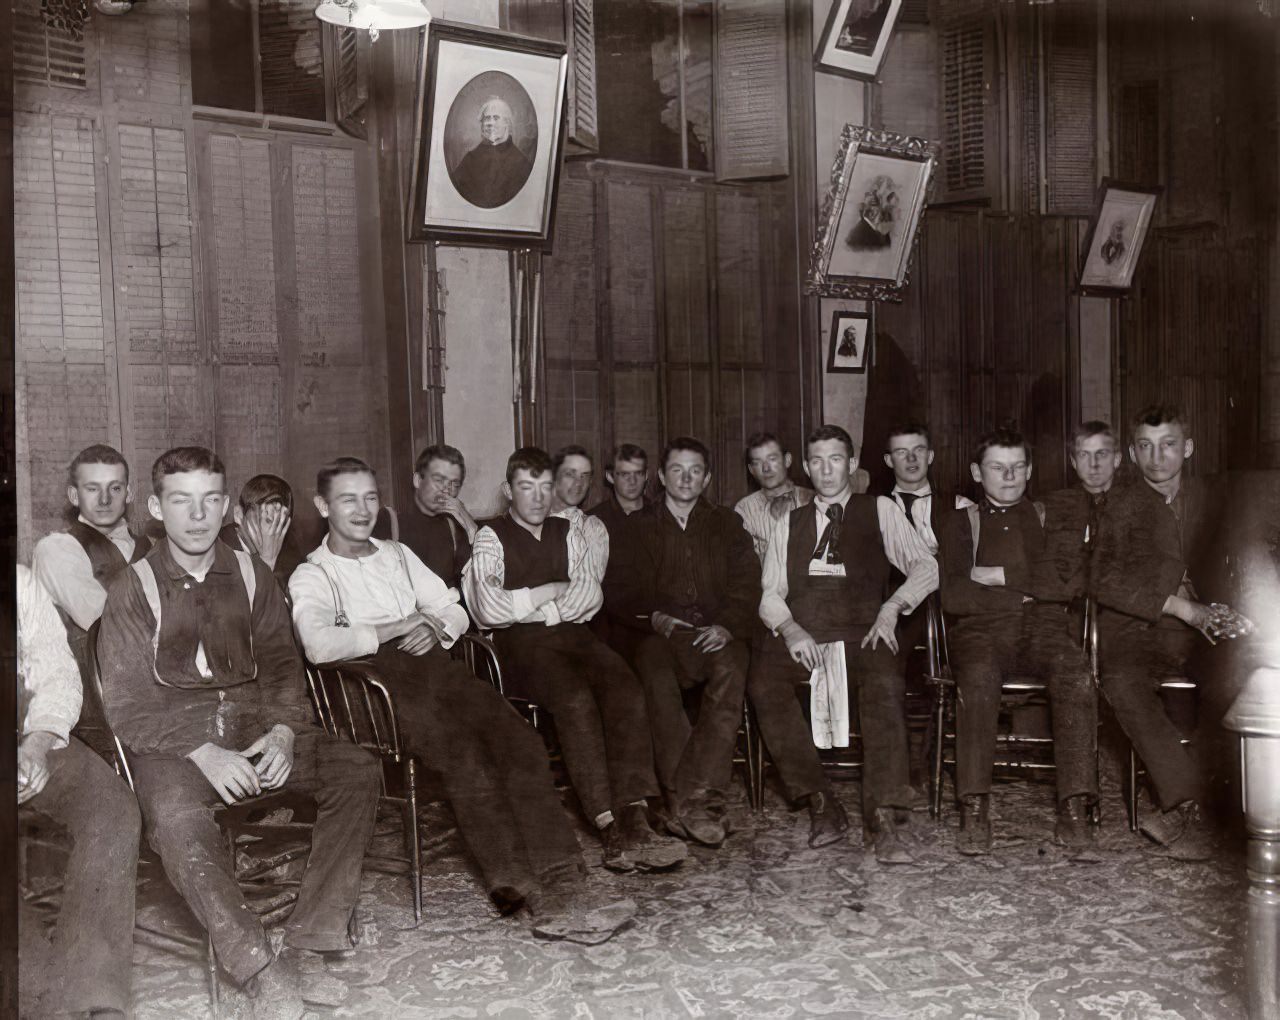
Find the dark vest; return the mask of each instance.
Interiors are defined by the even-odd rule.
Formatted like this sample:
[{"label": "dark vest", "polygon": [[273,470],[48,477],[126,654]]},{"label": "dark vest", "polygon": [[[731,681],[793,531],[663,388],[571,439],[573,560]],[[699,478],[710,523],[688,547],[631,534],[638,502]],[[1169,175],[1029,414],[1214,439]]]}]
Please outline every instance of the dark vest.
[{"label": "dark vest", "polygon": [[808,572],[810,560],[819,540],[815,509],[812,504],[791,511],[787,559],[788,605],[795,620],[819,643],[860,638],[879,613],[892,567],[885,555],[879,525],[876,497],[868,494],[854,494],[849,497],[842,523],[839,549],[846,572],[846,577],[811,577]]},{"label": "dark vest", "polygon": [[507,514],[488,523],[500,541],[504,554],[504,589],[509,590],[535,587],[550,582],[570,580],[567,541],[570,528],[569,522],[563,518],[547,517],[543,524],[540,541]]},{"label": "dark vest", "polygon": [[445,513],[431,516],[422,513],[415,507],[400,517],[400,541],[415,553],[426,566],[450,587],[460,588],[462,571],[470,556],[471,546],[464,528]]}]

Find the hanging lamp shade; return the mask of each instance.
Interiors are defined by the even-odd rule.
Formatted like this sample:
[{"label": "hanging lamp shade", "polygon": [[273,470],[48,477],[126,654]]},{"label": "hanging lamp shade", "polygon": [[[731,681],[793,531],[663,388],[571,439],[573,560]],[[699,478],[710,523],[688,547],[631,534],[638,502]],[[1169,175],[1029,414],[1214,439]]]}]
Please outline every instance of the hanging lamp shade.
[{"label": "hanging lamp shade", "polygon": [[368,31],[375,40],[380,31],[422,27],[430,23],[431,16],[424,4],[418,0],[323,0],[316,9],[316,16],[322,20],[343,28],[354,28]]}]

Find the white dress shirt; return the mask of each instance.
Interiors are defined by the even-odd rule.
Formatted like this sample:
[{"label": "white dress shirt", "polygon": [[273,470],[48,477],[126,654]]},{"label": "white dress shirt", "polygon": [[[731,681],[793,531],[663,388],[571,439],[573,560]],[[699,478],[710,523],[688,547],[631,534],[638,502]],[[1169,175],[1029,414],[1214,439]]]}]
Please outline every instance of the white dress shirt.
[{"label": "white dress shirt", "polygon": [[[480,626],[488,628],[502,628],[517,623],[542,623],[550,627],[562,623],[586,623],[597,613],[603,604],[602,580],[604,565],[598,560],[599,546],[594,555],[586,527],[575,527],[570,516],[570,528],[567,539],[570,579],[568,589],[556,599],[534,609],[530,588],[505,589],[505,555],[502,543],[492,528],[485,526],[477,532],[470,560],[464,569],[462,583],[467,603]],[[586,518],[596,522],[605,536],[604,559],[607,564],[607,532],[598,518]]]},{"label": "white dress shirt", "polygon": [[328,535],[294,572],[289,581],[294,621],[307,658],[316,664],[375,655],[379,647],[376,625],[401,621],[416,610],[441,623],[442,646],[449,649],[471,624],[456,589],[449,587],[405,545],[389,540],[369,539],[376,551],[367,557],[345,557],[331,552]]},{"label": "white dress shirt", "polygon": [[70,731],[79,718],[82,702],[82,682],[78,667],[67,643],[66,630],[50,596],[27,566],[18,563],[16,576],[17,614],[17,646],[18,720],[23,736],[39,731],[51,733],[55,738],[53,749],[67,746]]},{"label": "white dress shirt", "polygon": [[[93,575],[92,564],[86,551],[77,539],[69,533],[55,532],[44,537],[35,545],[31,569],[56,605],[69,615],[80,628],[87,631],[101,615],[106,602],[106,591]],[[126,521],[122,519],[106,536],[128,561],[133,555],[136,542],[128,530]],[[93,528],[81,515],[78,521]]]},{"label": "white dress shirt", "polygon": [[[911,494],[917,497],[911,509],[911,522],[931,553],[936,556],[938,551],[938,542],[932,526],[931,511],[932,495],[931,488],[927,486]],[[896,485],[889,497],[880,497],[890,499],[900,512],[905,515],[905,504],[900,495],[905,491]]]}]

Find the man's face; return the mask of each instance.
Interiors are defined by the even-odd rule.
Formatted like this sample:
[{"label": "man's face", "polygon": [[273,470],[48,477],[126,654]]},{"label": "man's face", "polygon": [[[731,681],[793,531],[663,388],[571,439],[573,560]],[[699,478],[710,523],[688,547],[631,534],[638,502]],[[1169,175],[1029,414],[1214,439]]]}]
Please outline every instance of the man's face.
[{"label": "man's face", "polygon": [[208,551],[217,539],[228,502],[223,475],[202,470],[166,474],[161,481],[161,492],[148,498],[148,508],[154,518],[163,522],[166,536],[173,545],[188,555],[199,556]]},{"label": "man's face", "polygon": [[120,464],[81,464],[76,469],[75,484],[67,487],[67,499],[91,525],[108,529],[113,528],[124,516],[131,493],[127,480],[127,468]]},{"label": "man's face", "polygon": [[1092,494],[1098,494],[1109,490],[1121,461],[1121,454],[1114,439],[1106,435],[1093,435],[1076,440],[1072,458],[1073,466],[1086,491]]},{"label": "man's face", "polygon": [[1194,448],[1193,440],[1186,436],[1183,426],[1177,423],[1166,423],[1157,426],[1141,425],[1136,429],[1130,449],[1130,456],[1139,467],[1148,482],[1157,483],[1167,482],[1179,475],[1186,460],[1192,455]]},{"label": "man's face", "polygon": [[1025,447],[1013,447],[991,446],[984,453],[981,465],[971,463],[971,475],[982,487],[989,500],[999,505],[1010,505],[1019,501],[1025,493],[1032,469]]},{"label": "man's face", "polygon": [[591,461],[587,457],[580,455],[568,455],[555,473],[554,491],[557,498],[567,506],[577,507],[584,501],[590,488],[593,472]]},{"label": "man's face", "polygon": [[787,481],[791,458],[790,454],[784,454],[778,442],[771,441],[749,451],[748,468],[750,474],[763,490],[772,490],[781,486]]},{"label": "man's face", "polygon": [[927,476],[929,466],[933,463],[934,455],[926,437],[920,434],[909,433],[891,437],[888,444],[888,451],[884,457],[885,464],[891,468],[898,486],[907,487],[917,485]]},{"label": "man's face", "polygon": [[510,135],[510,115],[500,104],[489,104],[482,109],[480,118],[481,134],[484,140],[491,144],[500,144],[506,141]]},{"label": "man's face", "polygon": [[637,459],[629,460],[620,459],[616,461],[609,475],[609,480],[613,486],[615,493],[620,500],[633,501],[639,500],[642,496],[647,479],[647,466],[645,461]]},{"label": "man's face", "polygon": [[553,481],[551,471],[545,471],[536,475],[525,469],[518,469],[510,483],[505,485],[507,495],[511,502],[511,512],[524,523],[534,527],[540,526],[548,516],[552,497]]},{"label": "man's face", "polygon": [[849,478],[857,463],[856,457],[850,455],[844,443],[838,439],[830,439],[808,444],[805,465],[805,470],[818,494],[827,498],[837,497],[847,487]]},{"label": "man's face", "polygon": [[458,497],[463,481],[463,470],[461,466],[441,459],[431,459],[423,471],[414,473],[415,498],[420,508],[429,515],[434,515],[444,510],[445,500]]},{"label": "man's face", "polygon": [[665,489],[677,502],[691,504],[699,498],[710,483],[711,476],[701,452],[691,450],[673,450],[668,456],[660,476]]},{"label": "man's face", "polygon": [[376,479],[370,472],[359,471],[341,474],[329,479],[327,496],[315,496],[315,504],[322,517],[326,518],[332,533],[347,542],[362,543],[370,538],[381,506]]}]

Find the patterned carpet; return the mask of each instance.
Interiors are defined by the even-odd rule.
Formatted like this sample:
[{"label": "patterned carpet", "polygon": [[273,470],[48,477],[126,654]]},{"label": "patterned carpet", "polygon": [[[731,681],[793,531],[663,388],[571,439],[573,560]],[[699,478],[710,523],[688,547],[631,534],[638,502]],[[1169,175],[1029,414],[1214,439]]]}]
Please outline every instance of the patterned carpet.
[{"label": "patterned carpet", "polygon": [[[956,816],[936,825],[921,813],[912,819],[919,864],[889,869],[863,854],[859,840],[818,851],[806,848],[807,814],[789,812],[771,792],[763,815],[751,816],[743,800],[735,809],[741,827],[720,851],[696,850],[682,871],[660,876],[618,877],[593,867],[590,882],[638,901],[636,924],[605,944],[592,948],[534,939],[519,920],[500,918],[490,908],[451,838],[432,852],[425,882],[425,919],[415,931],[404,876],[367,873],[360,911],[363,938],[353,958],[309,970],[306,988],[319,1000],[314,1016],[401,1018],[716,1018],[720,1017],[1017,1018],[1096,1017],[1111,1020],[1242,1017],[1243,859],[1236,848],[1207,865],[1168,861],[1126,826],[1114,776],[1104,776],[1105,822],[1093,861],[1071,860],[1051,843],[1051,787],[1034,783],[1001,784],[995,804],[996,852],[988,858],[966,859],[955,853]],[[207,1016],[203,966],[139,944],[136,950],[135,993],[138,1020]],[[143,916],[172,921],[181,909],[152,877],[141,895]],[[448,817],[439,806],[428,807],[428,832],[448,830]],[[839,783],[841,798],[856,816],[857,781]]]}]

